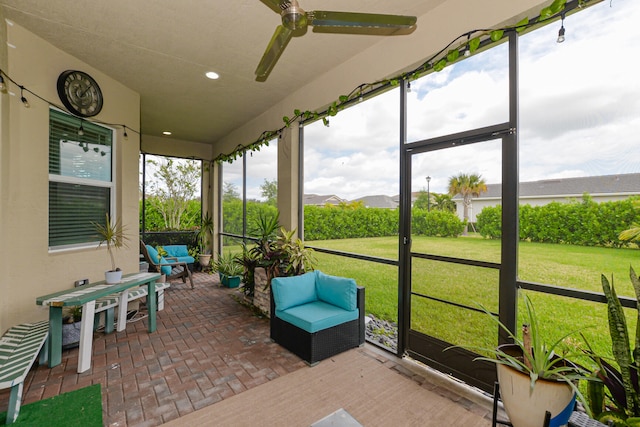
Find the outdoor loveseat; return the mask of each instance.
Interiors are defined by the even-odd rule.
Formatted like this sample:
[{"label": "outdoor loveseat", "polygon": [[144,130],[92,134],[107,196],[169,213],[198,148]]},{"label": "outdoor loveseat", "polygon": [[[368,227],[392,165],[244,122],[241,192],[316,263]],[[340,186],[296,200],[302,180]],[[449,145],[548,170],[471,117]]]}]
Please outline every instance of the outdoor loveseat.
[{"label": "outdoor loveseat", "polygon": [[189,255],[187,245],[164,245],[163,248],[167,253],[167,259],[171,259],[186,263],[193,272],[193,265],[195,261],[194,257]]},{"label": "outdoor loveseat", "polygon": [[140,253],[143,254],[145,260],[149,265],[148,272],[157,272],[166,275],[166,280],[169,281],[181,278],[184,284],[186,282],[186,278],[188,278],[193,289],[194,287],[191,271],[186,262],[180,261],[174,257],[166,257],[159,255],[158,251],[152,245],[147,245],[140,239]]},{"label": "outdoor loveseat", "polygon": [[297,355],[311,365],[344,351],[364,344],[365,338],[364,305],[364,288],[357,286],[355,280],[351,279],[327,275],[319,271],[314,271],[298,276],[273,278],[271,282],[272,297],[271,302],[271,339]]}]

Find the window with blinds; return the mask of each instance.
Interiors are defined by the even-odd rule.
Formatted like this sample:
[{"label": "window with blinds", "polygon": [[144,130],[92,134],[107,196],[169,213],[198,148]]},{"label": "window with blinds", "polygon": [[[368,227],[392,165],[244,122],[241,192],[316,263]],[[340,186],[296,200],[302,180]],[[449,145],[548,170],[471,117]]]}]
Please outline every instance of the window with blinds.
[{"label": "window with blinds", "polygon": [[98,241],[92,222],[105,223],[105,212],[111,213],[113,192],[115,187],[113,176],[113,130],[69,115],[51,108],[50,113],[49,155],[49,249],[62,249]]}]

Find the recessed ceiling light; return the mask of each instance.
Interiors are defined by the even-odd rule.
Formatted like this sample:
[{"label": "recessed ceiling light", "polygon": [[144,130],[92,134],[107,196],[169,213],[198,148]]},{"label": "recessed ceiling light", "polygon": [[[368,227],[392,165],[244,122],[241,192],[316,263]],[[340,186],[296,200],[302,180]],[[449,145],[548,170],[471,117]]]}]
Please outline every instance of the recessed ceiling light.
[{"label": "recessed ceiling light", "polygon": [[169,131],[163,131],[163,133],[162,131],[163,135],[170,135],[173,133]]},{"label": "recessed ceiling light", "polygon": [[205,74],[207,78],[212,79],[214,80],[219,78],[219,74],[215,72],[211,71],[207,72]]}]

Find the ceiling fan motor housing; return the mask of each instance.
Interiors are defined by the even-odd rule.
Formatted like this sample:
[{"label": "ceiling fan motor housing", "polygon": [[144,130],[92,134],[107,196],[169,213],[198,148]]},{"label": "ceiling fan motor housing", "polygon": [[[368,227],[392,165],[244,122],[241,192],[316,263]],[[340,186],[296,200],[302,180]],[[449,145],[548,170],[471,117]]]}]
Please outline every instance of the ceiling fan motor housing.
[{"label": "ceiling fan motor housing", "polygon": [[283,26],[293,31],[307,27],[307,18],[306,13],[303,9],[298,6],[297,2],[293,1],[289,6],[289,7],[282,12],[282,20]]}]

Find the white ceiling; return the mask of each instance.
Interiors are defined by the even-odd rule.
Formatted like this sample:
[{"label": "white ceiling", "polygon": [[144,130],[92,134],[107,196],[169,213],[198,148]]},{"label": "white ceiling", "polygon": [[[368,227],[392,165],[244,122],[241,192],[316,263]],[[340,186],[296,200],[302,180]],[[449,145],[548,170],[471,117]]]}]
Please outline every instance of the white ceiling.
[{"label": "white ceiling", "polygon": [[[139,93],[141,97],[141,130],[143,134],[160,136],[163,130],[171,130],[175,139],[212,143],[261,113],[293,91],[298,89],[363,50],[381,41],[383,36],[323,34],[310,31],[291,41],[266,82],[255,82],[254,71],[276,27],[280,22],[280,16],[259,0],[211,1],[195,0],[13,0],[0,0],[6,18],[18,24]],[[420,16],[448,0],[350,0],[298,0],[304,10],[329,10],[396,14]],[[204,78],[204,72],[214,70],[222,77],[215,81]]]}]

